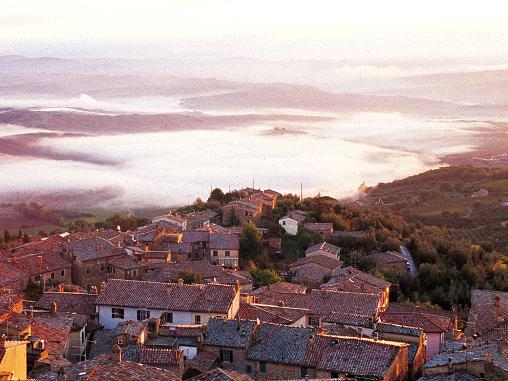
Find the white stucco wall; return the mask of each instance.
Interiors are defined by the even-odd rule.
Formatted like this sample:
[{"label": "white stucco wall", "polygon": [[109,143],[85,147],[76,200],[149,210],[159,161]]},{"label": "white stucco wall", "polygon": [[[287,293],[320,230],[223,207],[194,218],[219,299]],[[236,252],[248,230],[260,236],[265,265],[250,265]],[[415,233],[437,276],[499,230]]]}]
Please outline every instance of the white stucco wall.
[{"label": "white stucco wall", "polygon": [[[195,316],[198,315],[201,317],[201,324],[207,324],[210,317],[216,317],[233,318],[226,314],[211,313],[189,312],[178,311],[158,310],[148,309],[151,318],[155,318],[160,317],[163,312],[171,312],[173,315],[173,324],[195,324]],[[107,329],[113,329],[119,322],[130,320],[137,320],[137,312],[138,308],[132,308],[124,307],[124,319],[112,318],[112,308],[115,306],[97,306],[99,318],[99,323],[103,325]]]},{"label": "white stucco wall", "polygon": [[291,218],[286,218],[281,218],[279,221],[279,225],[285,230],[287,234],[292,235],[297,235],[298,231],[298,222]]}]

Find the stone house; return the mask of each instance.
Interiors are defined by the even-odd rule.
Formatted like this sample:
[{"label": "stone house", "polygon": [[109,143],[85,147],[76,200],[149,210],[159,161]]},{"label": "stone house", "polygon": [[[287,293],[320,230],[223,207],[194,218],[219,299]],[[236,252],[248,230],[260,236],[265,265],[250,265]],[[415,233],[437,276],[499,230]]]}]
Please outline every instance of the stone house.
[{"label": "stone house", "polygon": [[8,340],[4,337],[0,337],[0,378],[4,378],[6,380],[27,380],[27,341],[15,340]]},{"label": "stone house", "polygon": [[377,268],[377,269],[390,271],[400,276],[407,274],[409,270],[409,263],[408,258],[403,255],[402,253],[393,251],[389,251],[385,252],[368,255],[366,258],[366,260]]},{"label": "stone house", "polygon": [[238,268],[239,264],[239,251],[240,245],[238,236],[230,234],[225,234],[218,233],[214,234],[210,234],[208,246],[209,260],[212,265],[217,265],[234,269]]},{"label": "stone house", "polygon": [[328,257],[335,259],[340,260],[340,248],[334,245],[325,242],[310,246],[306,251],[304,256],[309,257],[320,255]]},{"label": "stone house", "polygon": [[160,318],[162,322],[181,324],[206,324],[211,317],[219,316],[226,318],[234,318],[239,308],[240,296],[240,289],[239,285],[204,284],[186,285],[181,282],[177,284],[129,280],[111,279],[96,300],[97,311],[99,323],[108,329],[115,327],[119,322],[127,320],[144,320],[150,318]]},{"label": "stone house", "polygon": [[321,286],[321,289],[335,290],[348,292],[371,293],[378,293],[382,300],[382,307],[387,308],[389,301],[389,296],[391,284],[384,280],[367,273],[365,273],[353,267],[349,266],[343,268],[339,268],[334,271],[329,281]]},{"label": "stone house", "polygon": [[333,223],[304,223],[304,228],[318,235],[324,240],[328,240],[330,239],[333,232]]},{"label": "stone house", "polygon": [[257,224],[263,213],[264,207],[264,203],[254,203],[248,200],[236,200],[229,203],[222,208],[222,220],[224,225],[240,225],[247,221],[253,222]]},{"label": "stone house", "polygon": [[112,276],[113,272],[113,267],[109,262],[114,259],[125,255],[125,251],[102,237],[96,236],[93,236],[83,239],[70,242],[65,247],[65,254],[72,263],[72,283],[82,286],[88,291],[95,287],[99,288],[102,283]]}]

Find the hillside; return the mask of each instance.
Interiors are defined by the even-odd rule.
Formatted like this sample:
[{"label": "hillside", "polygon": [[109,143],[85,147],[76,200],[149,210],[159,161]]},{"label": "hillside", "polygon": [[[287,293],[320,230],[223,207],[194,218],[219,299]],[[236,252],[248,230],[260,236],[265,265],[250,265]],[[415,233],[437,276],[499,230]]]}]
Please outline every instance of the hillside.
[{"label": "hillside", "polygon": [[362,203],[380,210],[398,212],[409,220],[418,221],[431,225],[435,225],[448,228],[458,237],[471,239],[475,241],[487,241],[508,254],[508,227],[506,221],[508,221],[508,168],[447,167],[430,171],[386,184],[380,184],[367,190]]}]

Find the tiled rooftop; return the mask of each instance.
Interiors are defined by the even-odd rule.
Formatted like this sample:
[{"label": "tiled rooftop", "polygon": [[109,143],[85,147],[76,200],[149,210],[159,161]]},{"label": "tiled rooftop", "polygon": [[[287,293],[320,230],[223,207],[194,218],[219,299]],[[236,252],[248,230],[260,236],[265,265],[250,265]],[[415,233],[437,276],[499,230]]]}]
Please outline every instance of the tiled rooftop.
[{"label": "tiled rooftop", "polygon": [[323,251],[331,254],[335,256],[338,256],[340,252],[340,248],[334,245],[330,244],[326,242],[322,242],[324,243],[319,243],[311,246],[307,249],[305,254],[307,255],[316,251]]},{"label": "tiled rooftop", "polygon": [[346,337],[322,335],[318,335],[311,342],[307,348],[302,365],[314,366],[319,370],[356,375],[380,377],[384,377],[390,366],[402,347],[406,347],[407,344],[385,341],[361,338]]},{"label": "tiled rooftop", "polygon": [[50,310],[52,303],[56,302],[58,310],[64,312],[74,313],[92,316],[96,314],[95,303],[98,295],[89,293],[65,292],[45,292],[40,299],[35,305],[36,308]]},{"label": "tiled rooftop", "polygon": [[386,281],[356,269],[350,266],[344,268],[340,268],[334,271],[332,278],[325,284],[320,287],[324,289],[332,289],[340,291],[362,292],[373,293],[384,292],[391,284]]},{"label": "tiled rooftop", "polygon": [[233,320],[228,320],[217,318],[211,318],[208,322],[204,337],[204,344],[206,345],[226,347],[237,348],[247,348],[251,340],[251,338],[257,326],[256,321],[250,320],[243,320],[239,319]]},{"label": "tiled rooftop", "polygon": [[154,348],[142,347],[139,362],[142,364],[165,367],[166,366],[176,366],[180,364],[184,361],[184,356],[183,351],[175,349],[161,348]]},{"label": "tiled rooftop", "polygon": [[84,239],[73,241],[67,244],[66,245],[67,249],[72,252],[75,257],[81,261],[93,260],[94,259],[108,257],[121,254],[123,250],[114,245],[107,240],[100,237],[92,236]]},{"label": "tiled rooftop", "polygon": [[278,363],[299,365],[303,363],[304,357],[306,353],[306,347],[312,335],[315,335],[317,329],[311,328],[295,327],[291,327],[283,325],[265,323],[260,325],[257,329],[253,343],[248,353],[248,358],[252,360]]},{"label": "tiled rooftop", "polygon": [[214,368],[214,369],[191,378],[187,381],[254,381],[248,375],[230,370],[223,369],[219,368]]},{"label": "tiled rooftop", "polygon": [[195,285],[185,285],[143,281],[112,279],[107,284],[105,289],[97,299],[96,304],[101,305],[148,308],[175,311],[187,311],[206,312],[227,313],[232,303],[236,293],[234,286],[217,284]]},{"label": "tiled rooftop", "polygon": [[260,302],[266,304],[271,304],[278,305],[281,300],[285,306],[308,309],[313,314],[323,315],[336,311],[371,316],[377,315],[378,306],[380,301],[379,295],[360,293],[318,290],[314,289],[310,293],[302,295],[298,294],[288,294],[268,292],[260,296]]}]

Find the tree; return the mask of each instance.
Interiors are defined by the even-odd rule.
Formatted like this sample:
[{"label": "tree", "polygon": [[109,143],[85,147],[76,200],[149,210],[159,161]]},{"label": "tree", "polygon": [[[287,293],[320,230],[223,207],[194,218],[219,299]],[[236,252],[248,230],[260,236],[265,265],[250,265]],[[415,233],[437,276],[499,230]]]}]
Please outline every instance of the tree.
[{"label": "tree", "polygon": [[253,278],[254,284],[254,288],[265,286],[281,282],[282,279],[278,273],[273,269],[265,269],[263,270],[258,270],[251,272]]},{"label": "tree", "polygon": [[261,253],[262,247],[262,234],[257,228],[255,224],[249,221],[245,221],[242,226],[242,231],[240,239],[240,258],[244,260],[254,259]]},{"label": "tree", "polygon": [[222,205],[224,201],[224,193],[220,188],[216,188],[212,190],[208,199],[208,201],[213,201],[213,200],[217,201]]}]

